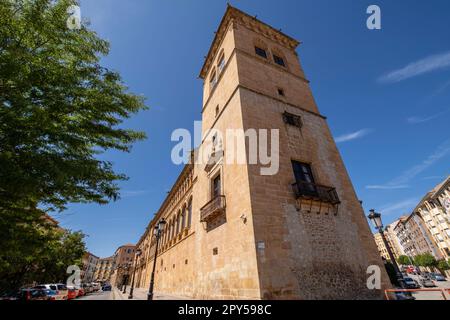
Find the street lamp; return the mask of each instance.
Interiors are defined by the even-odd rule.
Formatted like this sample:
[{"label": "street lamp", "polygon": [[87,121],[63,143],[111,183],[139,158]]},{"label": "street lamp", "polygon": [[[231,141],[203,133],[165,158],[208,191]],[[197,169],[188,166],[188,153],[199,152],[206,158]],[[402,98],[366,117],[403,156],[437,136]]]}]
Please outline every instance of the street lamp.
[{"label": "street lamp", "polygon": [[377,230],[378,230],[380,234],[387,251],[391,261],[394,267],[398,280],[400,280],[400,284],[403,288],[404,281],[403,283],[403,276],[398,266],[389,244],[384,234],[383,225],[380,213],[375,212],[375,210],[371,208],[369,216],[368,217],[369,219]]},{"label": "street lamp", "polygon": [[126,289],[128,278],[128,274],[130,266],[130,263],[127,263],[123,268],[124,272],[126,272],[123,276],[124,287],[123,291],[124,295],[126,293]]},{"label": "street lamp", "polygon": [[132,278],[132,282],[130,290],[130,295],[129,293],[128,299],[133,299],[134,284],[135,278],[135,273],[137,264],[137,260],[140,256],[142,252],[141,249],[137,249],[135,255],[135,261],[134,265]]},{"label": "street lamp", "polygon": [[164,218],[162,218],[155,227],[154,232],[154,234],[156,239],[155,252],[153,266],[150,283],[149,291],[147,296],[147,300],[153,300],[154,277],[155,272],[156,262],[158,252],[159,240],[164,229],[166,222]]}]

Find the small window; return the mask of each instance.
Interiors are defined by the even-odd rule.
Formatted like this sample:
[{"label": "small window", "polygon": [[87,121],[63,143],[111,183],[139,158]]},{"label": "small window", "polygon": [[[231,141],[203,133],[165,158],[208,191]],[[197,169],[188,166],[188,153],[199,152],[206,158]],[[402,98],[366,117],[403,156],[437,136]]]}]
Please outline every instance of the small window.
[{"label": "small window", "polygon": [[267,59],[267,55],[266,50],[262,49],[263,48],[257,47],[255,45],[255,53],[260,56],[266,59]]},{"label": "small window", "polygon": [[214,70],[212,74],[211,73],[210,82],[210,89],[212,90],[215,86],[217,84],[216,73]]},{"label": "small window", "polygon": [[218,61],[219,61],[218,64],[218,71],[219,75],[223,70],[225,65],[225,57],[223,51],[222,53]]},{"label": "small window", "polygon": [[273,55],[274,62],[279,65],[285,67],[285,64],[284,59],[276,55]]},{"label": "small window", "polygon": [[283,115],[283,121],[287,124],[293,126],[295,126],[301,128],[302,126],[302,124],[301,117],[287,112],[286,111]]},{"label": "small window", "polygon": [[213,180],[213,184],[212,197],[213,199],[221,195],[221,177],[219,173]]},{"label": "small window", "polygon": [[276,89],[278,90],[278,95],[283,96],[285,96],[284,90],[280,88]]},{"label": "small window", "polygon": [[213,255],[218,255],[218,248],[216,247],[214,248],[213,249]]},{"label": "small window", "polygon": [[215,111],[215,116],[217,117],[219,115],[219,111],[220,111],[219,105],[217,105]]}]

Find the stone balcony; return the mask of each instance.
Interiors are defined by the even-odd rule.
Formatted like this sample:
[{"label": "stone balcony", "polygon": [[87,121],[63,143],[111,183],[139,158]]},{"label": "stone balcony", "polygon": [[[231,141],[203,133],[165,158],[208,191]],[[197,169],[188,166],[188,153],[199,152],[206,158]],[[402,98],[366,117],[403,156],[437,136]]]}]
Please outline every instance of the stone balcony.
[{"label": "stone balcony", "polygon": [[210,201],[204,206],[200,209],[200,222],[206,222],[225,212],[226,203],[224,195],[221,195],[214,198]]}]

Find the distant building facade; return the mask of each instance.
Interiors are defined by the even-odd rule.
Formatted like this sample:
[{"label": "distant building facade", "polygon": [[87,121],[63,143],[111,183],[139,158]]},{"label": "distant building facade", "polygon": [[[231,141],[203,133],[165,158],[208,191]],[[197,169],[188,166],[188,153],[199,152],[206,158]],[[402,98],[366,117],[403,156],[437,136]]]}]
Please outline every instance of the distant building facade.
[{"label": "distant building facade", "polygon": [[103,258],[99,259],[96,270],[94,278],[96,282],[107,283],[109,283],[111,279],[111,275],[114,267],[114,258],[112,255],[111,257]]},{"label": "distant building facade", "polygon": [[89,252],[88,252],[83,255],[82,261],[81,278],[82,283],[90,283],[94,281],[94,276],[99,258],[91,253]]},{"label": "distant building facade", "polygon": [[[389,225],[384,228],[384,235],[387,242],[391,249],[393,255],[395,259],[398,259],[401,255],[405,254],[402,247],[399,242],[394,230],[397,225],[400,221],[399,219],[393,223]],[[379,232],[374,234],[374,238],[379,252],[382,257],[386,260],[391,260],[384,242]]]},{"label": "distant building facade", "polygon": [[409,215],[401,218],[399,222],[394,229],[394,231],[405,254],[411,258],[420,254],[431,253],[437,260],[441,257],[431,237],[421,216],[415,213]]},{"label": "distant building facade", "polygon": [[432,240],[436,245],[439,252],[439,256],[447,260],[450,259],[450,175],[425,196],[417,206],[414,211],[414,212],[422,217],[426,227],[431,235]]},{"label": "distant building facade", "polygon": [[112,272],[110,278],[111,284],[112,284],[118,287],[124,284],[130,284],[130,277],[133,266],[133,262],[135,254],[135,245],[131,244],[126,244],[118,248],[113,256],[113,267]]}]

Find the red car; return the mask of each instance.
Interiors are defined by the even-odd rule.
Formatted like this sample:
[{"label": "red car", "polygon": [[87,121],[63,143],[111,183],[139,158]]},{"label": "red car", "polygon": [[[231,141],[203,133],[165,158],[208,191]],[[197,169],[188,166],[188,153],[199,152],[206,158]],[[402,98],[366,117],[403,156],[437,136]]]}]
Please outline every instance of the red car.
[{"label": "red car", "polygon": [[73,288],[68,288],[68,300],[70,300],[74,299],[78,297],[78,290],[72,287]]},{"label": "red car", "polygon": [[80,297],[85,295],[85,291],[81,288],[79,288],[78,291],[78,296],[76,297]]}]

